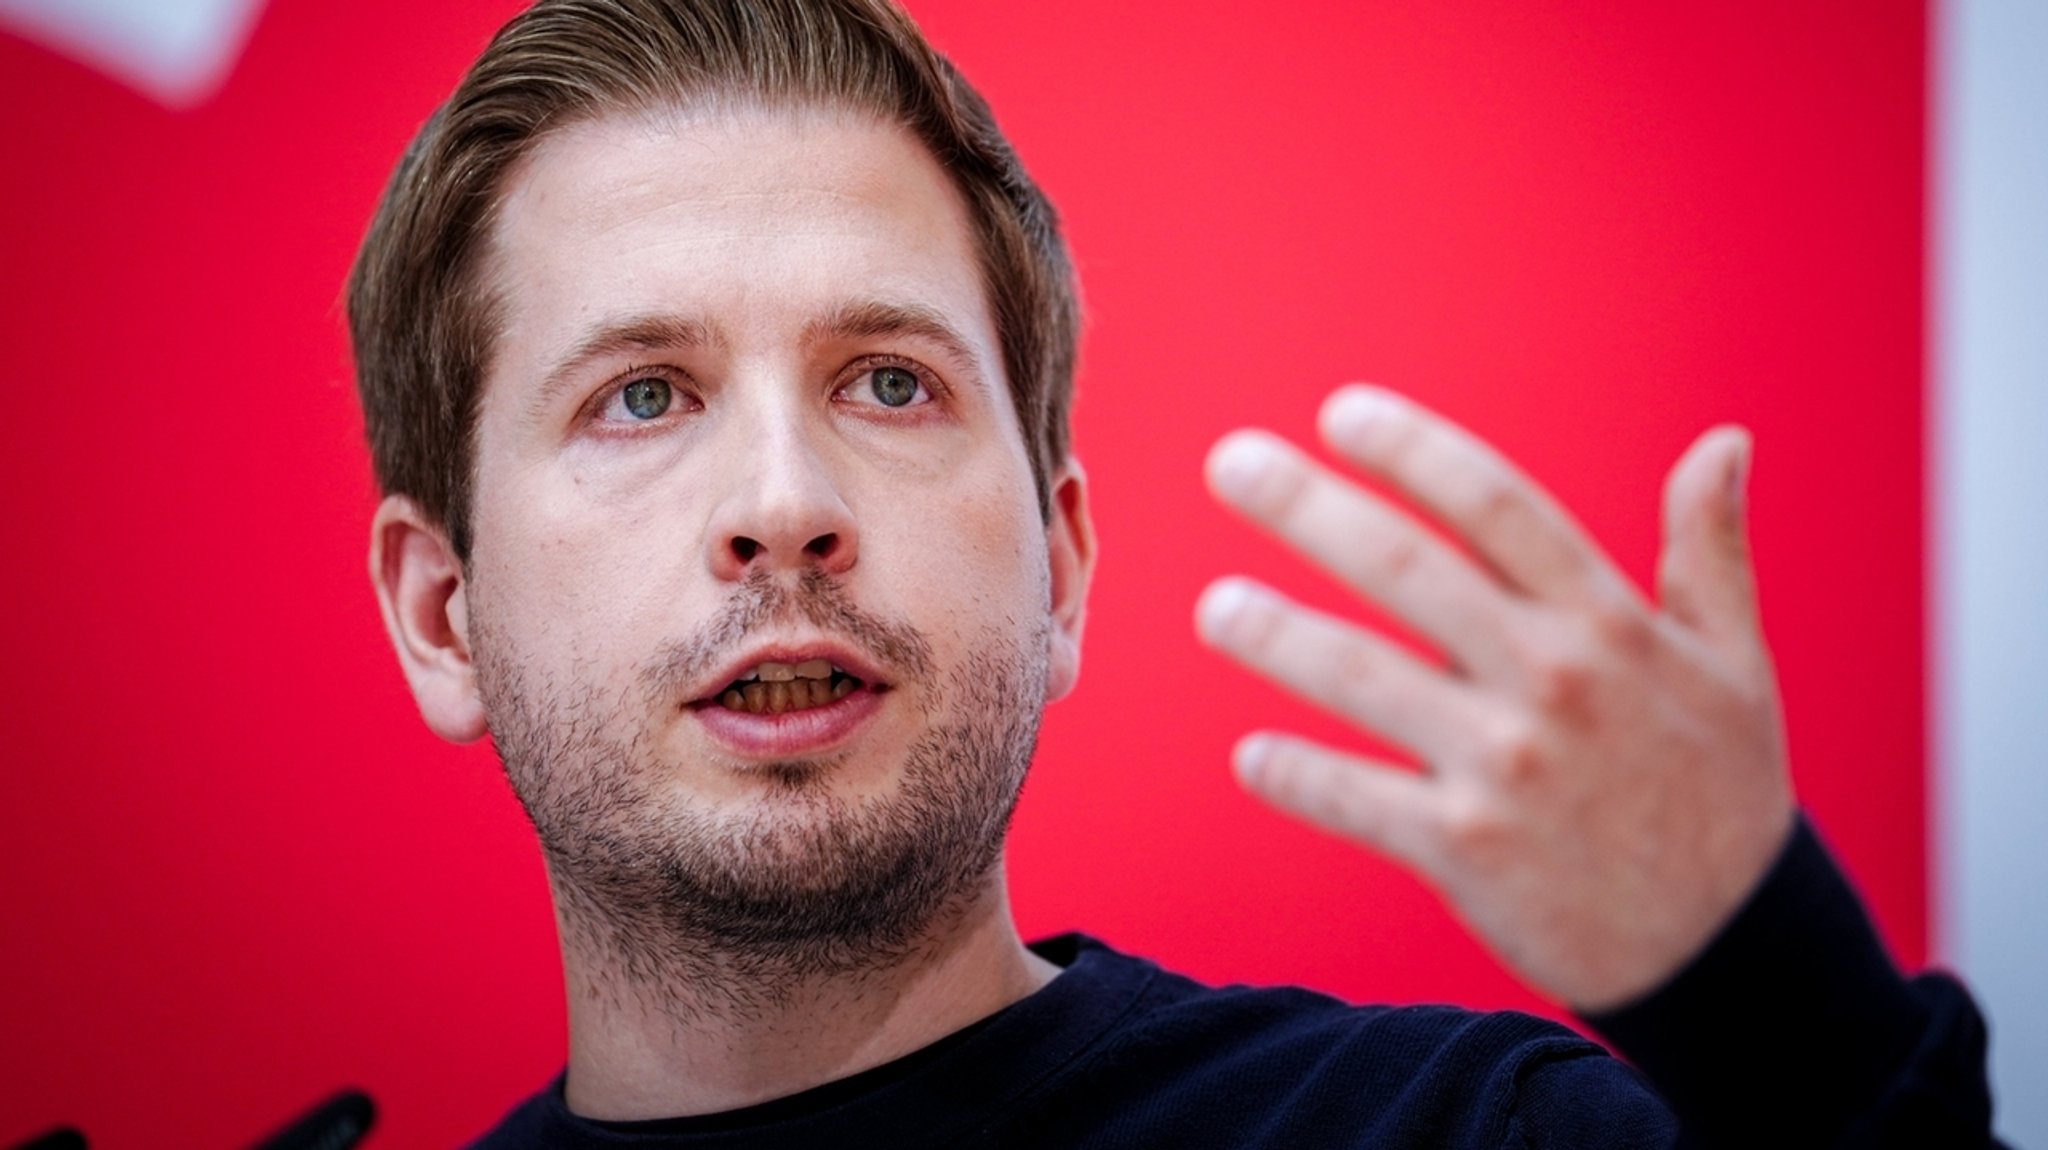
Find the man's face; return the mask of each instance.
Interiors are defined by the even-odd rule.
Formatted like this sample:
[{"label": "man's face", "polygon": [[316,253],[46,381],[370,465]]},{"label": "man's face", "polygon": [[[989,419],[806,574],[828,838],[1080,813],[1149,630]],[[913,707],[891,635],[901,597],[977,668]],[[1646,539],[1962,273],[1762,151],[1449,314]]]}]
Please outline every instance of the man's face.
[{"label": "man's face", "polygon": [[1061,563],[1080,495],[1070,479],[1049,529],[1040,514],[963,201],[933,160],[909,134],[852,114],[744,108],[598,119],[552,133],[510,177],[485,271],[503,306],[477,424],[474,553],[451,618],[466,627],[487,720],[561,884],[617,926],[636,903],[709,916],[698,931],[863,937],[911,928],[990,871],[1046,698],[1070,685],[1085,564]]}]

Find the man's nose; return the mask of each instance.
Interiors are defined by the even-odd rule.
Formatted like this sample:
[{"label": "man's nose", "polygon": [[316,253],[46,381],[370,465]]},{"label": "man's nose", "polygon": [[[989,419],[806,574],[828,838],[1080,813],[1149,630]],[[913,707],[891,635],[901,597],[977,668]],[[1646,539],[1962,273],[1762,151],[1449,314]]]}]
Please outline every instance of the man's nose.
[{"label": "man's nose", "polygon": [[853,567],[859,553],[856,522],[829,464],[810,438],[809,430],[778,416],[759,422],[739,445],[738,463],[728,475],[726,492],[710,526],[708,561],[719,579],[738,582],[756,570],[797,570],[814,565],[827,574],[841,574]]}]

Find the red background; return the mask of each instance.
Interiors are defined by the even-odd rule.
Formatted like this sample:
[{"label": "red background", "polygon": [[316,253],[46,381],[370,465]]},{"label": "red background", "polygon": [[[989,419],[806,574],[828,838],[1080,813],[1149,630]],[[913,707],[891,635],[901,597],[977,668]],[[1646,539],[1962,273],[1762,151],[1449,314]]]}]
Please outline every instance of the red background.
[{"label": "red background", "polygon": [[[1201,495],[1198,462],[1218,433],[1249,422],[1304,436],[1320,395],[1353,377],[1391,383],[1473,425],[1554,487],[1638,579],[1652,570],[1660,475],[1697,430],[1725,419],[1756,429],[1755,539],[1801,793],[1908,963],[1925,954],[1920,526],[1925,10],[1917,3],[1622,5],[1475,0],[1291,5],[1046,2],[1000,11],[962,0],[911,7],[984,90],[1067,220],[1090,312],[1077,421],[1103,547],[1081,690],[1052,710],[1012,841],[1017,912],[1030,935],[1079,927],[1210,980],[1295,981],[1353,998],[1537,1008],[1416,882],[1386,863],[1286,822],[1239,794],[1223,766],[1228,745],[1256,724],[1352,737],[1197,648],[1188,621],[1195,593],[1217,573],[1247,570],[1326,608],[1358,609]],[[343,1083],[367,1087],[384,1109],[374,1146],[440,1146],[474,1133],[560,1066],[559,967],[537,853],[486,749],[443,746],[421,726],[383,638],[362,568],[371,492],[336,300],[348,260],[397,151],[513,4],[271,0],[225,89],[199,109],[176,114],[69,60],[0,34],[0,361],[5,544],[0,564],[5,942],[0,977],[0,1145],[66,1120],[106,1147],[241,1145]]]}]

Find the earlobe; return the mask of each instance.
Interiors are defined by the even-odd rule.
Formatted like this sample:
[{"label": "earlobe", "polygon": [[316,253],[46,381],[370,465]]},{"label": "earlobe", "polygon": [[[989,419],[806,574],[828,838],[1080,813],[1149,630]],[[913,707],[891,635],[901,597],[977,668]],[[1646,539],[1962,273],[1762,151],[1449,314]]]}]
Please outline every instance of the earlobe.
[{"label": "earlobe", "polygon": [[1069,459],[1052,478],[1051,517],[1047,527],[1051,624],[1047,667],[1046,702],[1052,702],[1071,692],[1078,678],[1086,601],[1096,557],[1096,543],[1088,508],[1085,476],[1077,461]]},{"label": "earlobe", "polygon": [[423,719],[435,733],[452,742],[470,742],[488,733],[471,655],[464,570],[441,527],[428,519],[410,498],[391,495],[382,501],[373,519],[369,558],[370,574],[384,622]]}]

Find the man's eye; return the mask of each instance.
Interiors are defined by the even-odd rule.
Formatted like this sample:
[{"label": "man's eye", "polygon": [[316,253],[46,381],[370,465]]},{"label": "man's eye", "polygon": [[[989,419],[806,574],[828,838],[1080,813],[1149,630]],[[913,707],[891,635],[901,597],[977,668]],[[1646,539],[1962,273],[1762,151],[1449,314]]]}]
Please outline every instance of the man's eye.
[{"label": "man's eye", "polygon": [[929,398],[918,376],[906,368],[895,366],[880,366],[869,371],[866,376],[868,387],[877,402],[887,407],[903,407],[919,401],[920,397]]},{"label": "man's eye", "polygon": [[621,391],[621,401],[628,414],[639,420],[650,420],[660,417],[670,406],[673,398],[671,385],[666,381],[658,378],[645,377],[632,380]]}]

